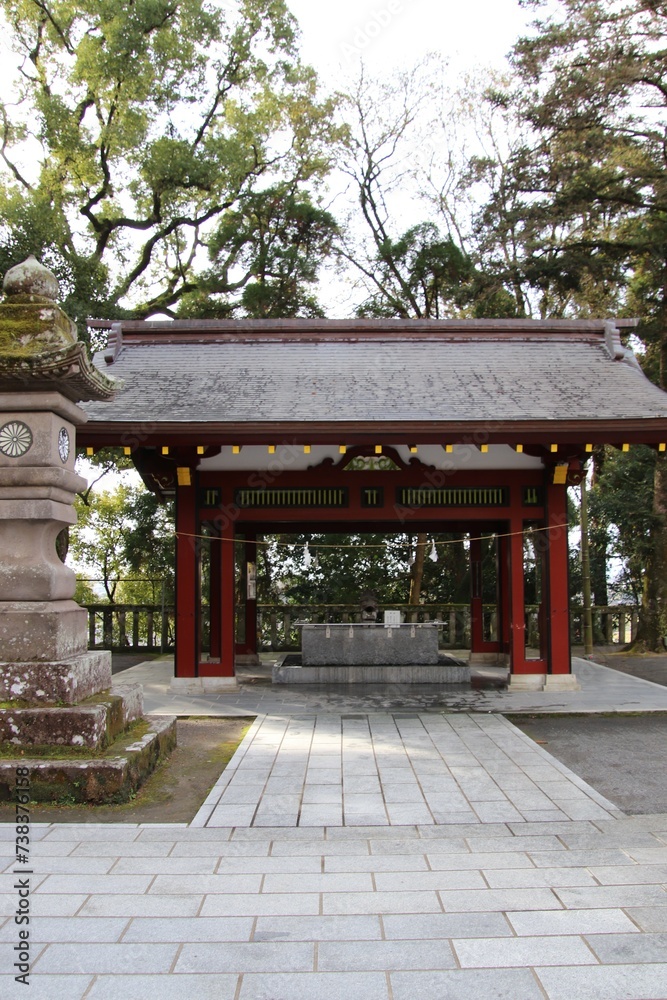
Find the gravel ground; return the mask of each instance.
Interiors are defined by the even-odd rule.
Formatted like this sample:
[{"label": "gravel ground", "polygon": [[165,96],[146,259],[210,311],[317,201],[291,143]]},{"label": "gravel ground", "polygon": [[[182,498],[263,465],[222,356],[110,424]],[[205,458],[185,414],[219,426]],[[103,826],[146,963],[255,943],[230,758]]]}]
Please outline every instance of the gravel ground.
[{"label": "gravel ground", "polygon": [[625,812],[631,814],[667,813],[667,714],[630,716],[624,715],[604,716],[592,715],[570,716],[507,716],[511,721],[529,736],[538,741],[549,752]]},{"label": "gravel ground", "polygon": [[596,652],[592,655],[593,660],[606,666],[630,675],[654,682],[663,686],[667,686],[667,654],[655,655],[628,655],[621,653]]}]

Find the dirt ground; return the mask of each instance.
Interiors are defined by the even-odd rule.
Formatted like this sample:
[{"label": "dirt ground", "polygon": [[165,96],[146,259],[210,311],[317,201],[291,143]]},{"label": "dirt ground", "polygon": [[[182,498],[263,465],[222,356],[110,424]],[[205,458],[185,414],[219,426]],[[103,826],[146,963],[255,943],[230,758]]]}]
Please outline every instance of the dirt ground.
[{"label": "dirt ground", "polygon": [[[175,823],[190,822],[224,769],[253,720],[246,718],[180,718],[177,723],[177,746],[169,758],[165,759],[136,794],[135,798],[125,804],[98,806],[32,804],[31,809],[32,822],[82,822]],[[14,819],[15,805],[3,803],[0,807],[0,822],[10,822]]]}]

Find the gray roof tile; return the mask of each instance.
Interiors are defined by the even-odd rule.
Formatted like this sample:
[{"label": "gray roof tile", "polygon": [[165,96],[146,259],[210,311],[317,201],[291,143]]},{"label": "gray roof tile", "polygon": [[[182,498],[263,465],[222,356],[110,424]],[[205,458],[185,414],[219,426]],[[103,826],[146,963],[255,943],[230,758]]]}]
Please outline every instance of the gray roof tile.
[{"label": "gray roof tile", "polygon": [[320,421],[439,421],[610,420],[634,418],[667,418],[667,394],[648,381],[638,368],[624,360],[612,360],[602,341],[548,339],[542,341],[515,339],[408,340],[291,342],[287,340],[137,343],[127,339],[115,363],[106,366],[99,355],[95,361],[107,374],[123,380],[125,386],[111,403],[83,403],[91,421],[209,422]]}]

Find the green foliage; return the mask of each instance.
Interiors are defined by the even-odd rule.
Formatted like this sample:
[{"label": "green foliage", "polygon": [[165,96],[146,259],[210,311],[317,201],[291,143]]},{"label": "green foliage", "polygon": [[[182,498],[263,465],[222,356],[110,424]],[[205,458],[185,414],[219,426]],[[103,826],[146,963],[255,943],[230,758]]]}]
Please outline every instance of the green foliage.
[{"label": "green foliage", "polygon": [[656,454],[651,448],[638,446],[625,453],[609,449],[602,470],[590,495],[589,504],[591,516],[613,526],[611,554],[622,560],[622,570],[615,588],[621,598],[639,602],[643,591],[645,569],[652,556],[654,532],[659,525],[659,519],[655,513],[653,503]]},{"label": "green foliage", "polygon": [[449,237],[443,238],[436,225],[428,222],[410,228],[396,242],[388,238],[380,243],[372,276],[378,290],[359,308],[359,315],[371,317],[400,317],[441,318],[459,314],[472,297],[472,282],[474,271],[471,262]]},{"label": "green foliage", "polygon": [[[538,294],[541,315],[600,315],[642,303],[655,316],[663,307],[667,253],[667,169],[664,159],[667,57],[664,41],[667,24],[666,5],[634,0],[612,3],[607,0],[560,0],[529,36],[519,40],[512,56],[519,78],[514,97],[520,118],[529,131],[511,158],[507,187],[487,207],[477,222],[490,236],[503,220],[518,233],[521,245],[514,278]],[[660,331],[645,325],[641,334],[649,341],[665,339],[664,320]],[[544,0],[525,0],[539,12],[547,6]],[[627,287],[635,290],[628,300]]]},{"label": "green foliage", "polygon": [[[295,47],[296,25],[283,0],[237,0],[232,4],[187,0],[135,0],[129,6],[117,0],[1,0],[10,43],[22,60],[17,99],[0,106],[5,175],[0,190],[0,270],[33,252],[55,271],[61,283],[65,309],[81,323],[90,313],[101,317],[146,316],[159,310],[171,313],[184,297],[198,293],[202,258],[213,227],[238,213],[249,218],[254,204],[266,215],[278,189],[291,194],[297,204],[308,205],[308,191],[327,170],[331,146],[338,134],[331,124],[332,102],[319,100],[314,72],[300,62]],[[247,246],[259,232],[246,226],[246,241],[219,242],[217,254],[229,269],[247,266]],[[233,277],[217,291],[241,309],[235,294],[248,285]],[[317,251],[312,241],[306,254],[312,269]],[[320,225],[331,228],[331,219],[319,219]]]},{"label": "green foliage", "polygon": [[338,228],[332,215],[318,207],[302,192],[275,187],[247,197],[239,207],[225,213],[209,240],[208,251],[212,267],[200,277],[198,290],[183,297],[178,310],[180,316],[228,317],[238,312],[253,318],[284,318],[294,316],[322,316],[322,312],[310,288],[316,281],[320,264],[330,253]]},{"label": "green foliage", "polygon": [[124,543],[124,550],[131,577],[141,577],[140,581],[121,583],[122,601],[129,603],[159,603],[163,595],[167,604],[174,603],[175,563],[174,510],[173,501],[161,503],[155,494],[141,487],[135,491],[128,509],[128,528]]},{"label": "green foliage", "polygon": [[70,531],[70,551],[76,561],[86,569],[82,576],[100,580],[108,600],[117,603],[157,603],[161,601],[164,581],[166,603],[173,602],[174,582],[174,553],[173,512],[170,505],[160,505],[156,497],[145,489],[120,483],[110,491],[89,494],[86,503],[78,496],[76,503],[78,522]]},{"label": "green foliage", "polygon": [[[293,604],[357,604],[362,593],[367,590],[374,592],[381,604],[408,603],[410,592],[410,567],[415,554],[415,536],[403,534],[377,534],[299,534],[278,536],[273,544],[258,547],[258,600],[265,603],[283,602]],[[467,552],[462,541],[449,535],[428,535],[427,553],[433,541],[451,543],[437,545],[438,561],[425,558],[423,580],[421,586],[421,603],[466,603],[471,595]],[[303,548],[309,542],[308,556]]]},{"label": "green foliage", "polygon": [[100,598],[91,585],[87,580],[77,579],[74,600],[81,605],[85,605],[99,603]]},{"label": "green foliage", "polygon": [[93,494],[86,505],[78,497],[75,504],[78,518],[77,525],[70,530],[70,551],[74,558],[85,566],[87,577],[101,579],[108,601],[114,601],[119,579],[126,574],[127,564],[124,553],[124,542],[127,526],[126,506],[131,494],[131,488],[121,484],[113,492]]}]

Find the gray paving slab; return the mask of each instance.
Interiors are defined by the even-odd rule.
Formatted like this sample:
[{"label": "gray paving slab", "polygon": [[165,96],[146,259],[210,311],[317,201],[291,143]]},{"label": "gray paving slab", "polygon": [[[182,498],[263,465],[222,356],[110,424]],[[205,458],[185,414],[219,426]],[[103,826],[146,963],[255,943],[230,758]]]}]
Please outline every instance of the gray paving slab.
[{"label": "gray paving slab", "polygon": [[113,874],[147,874],[151,875],[176,874],[194,875],[207,874],[213,874],[217,863],[217,858],[213,856],[189,857],[149,857],[143,856],[141,857],[123,857],[114,861]]},{"label": "gray paving slab", "polygon": [[585,943],[580,937],[572,935],[564,936],[553,936],[547,937],[540,936],[508,939],[491,938],[471,940],[452,940],[452,946],[462,968],[483,968],[498,969],[512,967],[563,966],[598,964],[597,960]]},{"label": "gray paving slab", "polygon": [[456,962],[449,943],[440,939],[431,939],[423,941],[404,940],[349,942],[323,942],[318,947],[318,970],[325,972],[384,970],[391,972],[399,970],[449,969],[456,967]]},{"label": "gray paving slab", "polygon": [[135,917],[170,916],[197,916],[202,906],[204,896],[191,894],[185,895],[141,895],[117,894],[115,895],[94,895],[87,897],[78,897],[80,901],[76,911],[77,916],[96,917],[118,916]]},{"label": "gray paving slab", "polygon": [[137,944],[88,942],[84,948],[74,943],[54,943],[49,945],[32,966],[35,973],[75,974],[90,973],[98,974],[113,973],[119,969],[133,967],[145,973],[167,973],[171,968],[179,948],[175,943],[165,944]]},{"label": "gray paving slab", "polygon": [[427,870],[428,866],[426,857],[421,855],[404,854],[398,855],[332,855],[324,854],[323,859],[325,872],[400,872],[407,873]]},{"label": "gray paving slab", "polygon": [[643,848],[632,849],[626,852],[628,857],[634,861],[645,864],[667,864],[667,847],[661,848]]},{"label": "gray paving slab", "polygon": [[586,942],[602,964],[627,964],[640,963],[644,964],[664,962],[667,952],[667,933],[637,934],[591,934],[586,936]]},{"label": "gray paving slab", "polygon": [[378,892],[385,892],[402,891],[410,889],[447,889],[480,889],[485,888],[487,883],[478,870],[441,870],[439,871],[413,872],[379,872],[375,874],[374,882]]},{"label": "gray paving slab", "polygon": [[237,1000],[319,1000],[350,1000],[350,997],[362,997],[366,1000],[388,1000],[389,996],[387,980],[384,972],[367,972],[319,973],[307,974],[244,974]]},{"label": "gray paving slab", "polygon": [[313,943],[274,941],[273,942],[227,942],[223,948],[217,943],[202,942],[194,944],[187,943],[182,947],[174,969],[175,973],[212,973],[230,972],[240,974],[252,972],[267,972],[272,973],[313,971],[315,955]]},{"label": "gray paving slab", "polygon": [[163,975],[148,975],[140,973],[133,975],[117,974],[97,977],[86,1000],[146,1000],[146,997],[159,995],[160,1000],[190,1000],[194,996],[199,1000],[235,1000],[239,977],[234,974],[201,974],[191,975],[185,974],[169,976]]},{"label": "gray paving slab", "polygon": [[382,939],[382,926],[378,915],[319,915],[305,917],[295,916],[261,917],[257,919],[253,937],[255,941],[293,940],[298,941],[333,941],[338,943],[348,941],[362,942]]},{"label": "gray paving slab", "polygon": [[22,995],[19,990],[24,989],[24,995],[29,996],[30,1000],[81,1000],[93,981],[93,977],[89,975],[31,975],[29,980],[28,991],[22,986],[16,983],[13,975],[0,973],[0,996],[10,998],[18,997]]},{"label": "gray paving slab", "polygon": [[557,850],[561,855],[566,851],[565,847],[561,840],[555,836],[531,837],[529,843],[523,837],[505,836],[497,836],[473,835],[466,838],[467,847],[473,853],[531,852],[540,851],[551,853]]},{"label": "gray paving slab", "polygon": [[458,969],[450,971],[406,972],[396,972],[390,975],[393,1000],[520,1000],[544,1000],[544,994],[529,969],[471,970]]},{"label": "gray paving slab", "polygon": [[624,907],[642,905],[648,905],[667,906],[667,891],[662,885],[656,884],[649,885],[645,884],[636,885],[618,885],[587,887],[558,888],[554,890],[566,908],[576,908],[618,906]]},{"label": "gray paving slab", "polygon": [[667,964],[643,964],[612,965],[593,967],[537,969],[536,974],[543,985],[550,1000],[638,1000],[664,1000],[667,986]]},{"label": "gray paving slab", "polygon": [[386,938],[392,940],[467,938],[490,937],[511,937],[513,932],[503,913],[433,913],[431,914],[389,914],[382,917],[382,922]]},{"label": "gray paving slab", "polygon": [[556,856],[553,850],[539,851],[528,850],[527,854],[534,865],[542,868],[557,866],[563,867],[578,866],[584,867],[603,866],[633,866],[633,859],[630,854],[615,848],[608,849],[575,850],[559,851]]},{"label": "gray paving slab", "polygon": [[[194,918],[184,917],[142,917],[124,922],[125,930],[123,937],[123,943],[164,942],[174,942],[179,944],[189,942],[242,942],[249,941],[253,932],[254,918],[250,917],[198,917]],[[85,923],[95,923],[89,920]]]},{"label": "gray paving slab", "polygon": [[632,920],[625,911],[619,908],[606,908],[608,909],[531,911],[507,912],[506,917],[518,936],[531,936],[604,934],[614,935],[639,933],[637,922]]},{"label": "gray paving slab", "polygon": [[262,889],[263,893],[314,892],[325,892],[350,893],[373,891],[373,879],[370,873],[335,873],[305,874],[270,874],[265,877]]},{"label": "gray paving slab", "polygon": [[602,885],[637,884],[644,883],[667,882],[667,864],[644,865],[637,863],[628,865],[599,866],[590,866],[591,873],[598,881]]},{"label": "gray paving slab", "polygon": [[435,891],[422,890],[420,891],[398,891],[343,893],[325,893],[322,900],[323,912],[327,914],[340,914],[347,913],[368,914],[441,912],[442,907]]},{"label": "gray paving slab", "polygon": [[[438,893],[445,912],[459,912],[474,911],[483,912],[504,911],[520,909],[527,910],[561,909],[563,905],[551,889],[537,888],[507,888],[505,889],[476,889],[468,891],[452,890],[443,890]],[[596,890],[581,890],[591,892]]]},{"label": "gray paving slab", "polygon": [[[63,896],[48,894],[39,895],[32,894],[30,910],[33,916],[74,916],[87,899],[87,895],[74,893]],[[2,893],[0,897],[0,916],[15,916],[17,904],[17,898],[16,893]]]},{"label": "gray paving slab", "polygon": [[484,870],[484,877],[491,888],[528,888],[538,886],[554,887],[571,886],[597,886],[596,881],[590,872],[583,867],[569,867],[536,868],[490,869]]},{"label": "gray paving slab", "polygon": [[[498,714],[438,714],[417,703],[403,711],[347,711],[341,700],[319,712],[307,691],[278,707],[266,693],[265,707],[212,792],[201,825],[59,824],[34,829],[45,852],[36,858],[33,937],[37,958],[31,996],[143,997],[147,996],[287,1000],[362,997],[366,1000],[549,998],[664,998],[667,923],[667,816],[625,818],[619,810]],[[0,943],[11,947],[16,896],[7,888],[0,896]],[[0,830],[11,841],[9,826]]]},{"label": "gray paving slab", "polygon": [[[110,857],[80,857],[76,858],[57,856],[47,856],[33,862],[30,866],[34,872],[39,871],[40,877],[49,874],[72,874],[76,873],[95,874],[107,874],[116,864],[117,859]],[[12,862],[4,867],[6,872],[12,880],[11,874],[17,866],[15,857]],[[10,886],[3,880],[0,884],[2,891]],[[33,888],[36,888],[37,880],[33,877]]]},{"label": "gray paving slab", "polygon": [[259,892],[263,877],[259,874],[220,874],[198,875],[158,875],[152,880],[148,895],[186,894],[197,893],[253,894]]},{"label": "gray paving slab", "polygon": [[649,932],[667,932],[667,907],[661,906],[625,906],[625,913],[633,920],[642,931]]},{"label": "gray paving slab", "polygon": [[[148,842],[136,840],[131,842],[124,842],[107,845],[103,853],[107,855],[114,854],[114,859],[148,857],[154,858],[165,857],[172,851],[178,842],[174,840],[159,842]],[[65,847],[69,849],[68,856],[74,859],[80,859],[88,857],[96,858],[100,856],[100,846],[94,842],[85,842],[75,845],[57,842],[53,843],[40,845],[44,847],[48,846],[52,848]],[[39,853],[32,851],[32,857],[41,857]],[[56,852],[52,855],[49,851],[49,856],[59,856]]]},{"label": "gray paving slab", "polygon": [[148,889],[153,879],[153,875],[94,875],[83,873],[79,875],[71,874],[59,874],[47,876],[37,887],[35,891],[35,897],[39,894],[56,894],[60,896],[70,893],[81,894],[103,893],[107,895],[111,894],[142,893]]},{"label": "gray paving slab", "polygon": [[[66,942],[115,942],[119,940],[128,926],[129,922],[128,918],[101,918],[91,919],[76,917],[65,919],[58,917],[32,917],[30,927],[30,940],[35,943]],[[17,926],[12,919],[0,929],[0,941],[16,943]]]},{"label": "gray paving slab", "polygon": [[[316,893],[291,893],[281,894],[277,893],[261,894],[250,896],[237,894],[219,894],[206,896],[200,910],[202,916],[243,916],[250,915],[259,917],[264,916],[314,915],[320,914],[320,895]],[[365,894],[354,894],[355,898]],[[364,912],[374,912],[371,908]]]},{"label": "gray paving slab", "polygon": [[271,842],[272,856],[300,856],[345,855],[355,856],[360,855],[370,855],[369,841],[360,837],[359,839],[334,840],[300,841],[288,840],[284,842],[278,839]]}]

